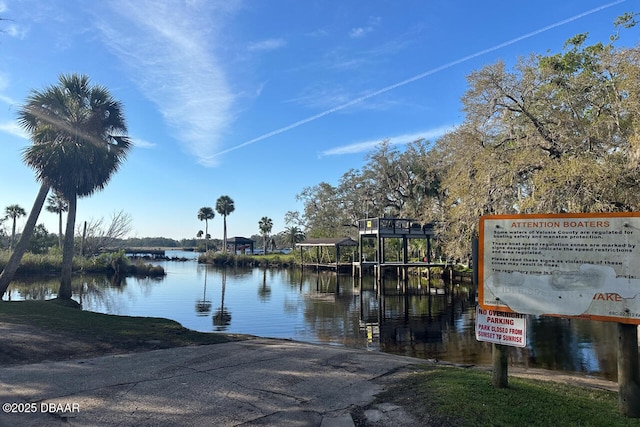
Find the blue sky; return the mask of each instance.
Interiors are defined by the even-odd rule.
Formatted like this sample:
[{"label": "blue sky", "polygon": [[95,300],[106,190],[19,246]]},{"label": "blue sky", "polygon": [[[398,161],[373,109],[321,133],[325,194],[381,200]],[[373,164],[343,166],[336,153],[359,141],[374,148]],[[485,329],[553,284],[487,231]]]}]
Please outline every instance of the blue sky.
[{"label": "blue sky", "polygon": [[[263,215],[273,219],[275,233],[283,230],[286,211],[303,209],[295,197],[303,188],[325,181],[333,184],[351,168],[361,168],[369,151],[386,138],[399,145],[423,137],[432,141],[463,120],[460,101],[466,89],[466,75],[500,59],[511,65],[522,55],[560,51],[565,40],[578,33],[589,32],[589,42],[608,41],[615,17],[639,7],[635,1],[541,0],[533,2],[485,0],[329,1],[272,0],[114,0],[94,1],[72,0],[0,0],[0,29],[0,164],[0,209],[15,203],[30,211],[38,187],[33,172],[22,163],[21,152],[30,142],[16,124],[17,111],[31,90],[55,84],[60,73],[86,73],[95,84],[105,85],[122,104],[135,146],[124,164],[102,192],[79,200],[77,221],[109,219],[114,212],[124,211],[134,219],[132,237],[164,236],[177,239],[194,237],[205,225],[196,218],[200,206],[214,207],[219,195],[231,196],[237,209],[228,218],[228,236],[247,236],[258,233],[258,222]],[[57,233],[57,216],[43,210],[38,222]],[[623,32],[619,46],[638,44],[638,28]],[[222,238],[222,219],[217,215],[208,228],[214,238]]]}]

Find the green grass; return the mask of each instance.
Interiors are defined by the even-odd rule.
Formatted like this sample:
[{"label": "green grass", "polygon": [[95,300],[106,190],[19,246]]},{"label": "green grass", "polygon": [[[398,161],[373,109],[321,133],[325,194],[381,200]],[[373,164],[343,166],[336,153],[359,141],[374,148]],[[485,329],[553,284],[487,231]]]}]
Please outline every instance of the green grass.
[{"label": "green grass", "polygon": [[528,380],[509,377],[509,388],[501,389],[492,386],[491,373],[472,369],[439,366],[435,367],[426,367],[377,397],[379,401],[392,402],[412,409],[415,415],[424,420],[428,415],[435,425],[462,426],[590,426],[640,426],[640,420],[625,418],[618,412],[618,394],[610,391],[578,387],[547,381]]},{"label": "green grass", "polygon": [[237,255],[229,253],[221,253],[207,253],[199,256],[199,262],[202,262],[219,266],[257,267],[287,268],[296,265],[295,257],[293,253],[289,254],[246,255],[246,254]]},{"label": "green grass", "polygon": [[121,316],[103,314],[80,310],[71,304],[56,300],[48,301],[8,301],[0,302],[0,322],[24,324],[52,331],[61,332],[72,336],[105,342],[120,348],[127,349],[145,342],[154,341],[160,342],[162,347],[170,347],[190,345],[213,344],[229,341],[236,338],[229,335],[196,332],[183,327],[178,322],[161,318]]}]

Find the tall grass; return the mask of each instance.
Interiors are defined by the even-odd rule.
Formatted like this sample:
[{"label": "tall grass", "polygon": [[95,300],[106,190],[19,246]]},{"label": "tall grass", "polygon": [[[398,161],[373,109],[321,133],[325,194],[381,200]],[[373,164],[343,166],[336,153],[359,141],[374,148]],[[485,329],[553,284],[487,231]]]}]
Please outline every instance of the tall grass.
[{"label": "tall grass", "polygon": [[[72,271],[91,274],[113,274],[117,271],[121,274],[132,274],[150,276],[155,276],[164,275],[164,269],[160,266],[155,266],[138,262],[133,265],[121,250],[120,252],[106,253],[95,256],[86,257],[75,255],[73,261]],[[18,275],[27,274],[57,274],[61,272],[62,259],[62,255],[59,249],[54,248],[45,254],[35,254],[28,252],[24,254],[17,272]],[[0,269],[4,269],[10,257],[11,252],[7,250],[0,250]]]},{"label": "tall grass", "polygon": [[199,255],[198,262],[219,266],[250,267],[260,267],[287,268],[297,264],[293,254],[278,254],[256,255],[250,255],[242,254],[238,255],[229,253],[211,252]]}]

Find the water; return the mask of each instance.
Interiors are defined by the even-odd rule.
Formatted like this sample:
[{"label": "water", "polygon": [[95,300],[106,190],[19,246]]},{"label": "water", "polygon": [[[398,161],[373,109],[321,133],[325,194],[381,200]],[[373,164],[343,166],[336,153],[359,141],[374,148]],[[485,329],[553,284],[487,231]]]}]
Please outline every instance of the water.
[{"label": "water", "polygon": [[[192,259],[184,262],[168,261],[156,262],[165,268],[166,277],[159,279],[126,278],[119,284],[111,284],[107,278],[94,276],[76,277],[73,282],[73,298],[82,303],[83,309],[109,314],[162,317],[175,320],[190,329],[205,332],[227,332],[351,347],[464,364],[491,365],[491,344],[477,341],[475,337],[476,290],[469,284],[459,284],[428,289],[414,278],[409,281],[409,292],[402,292],[403,283],[395,279],[385,281],[380,290],[371,276],[359,279],[330,272],[314,272],[297,270],[223,269],[196,264],[196,254],[175,251],[167,256],[186,256]],[[515,366],[551,369],[584,374],[615,380],[617,376],[615,324],[582,320],[529,316],[527,320],[527,348],[510,348],[510,365]],[[13,283],[4,299],[47,299],[55,297],[59,280],[35,278]]]}]

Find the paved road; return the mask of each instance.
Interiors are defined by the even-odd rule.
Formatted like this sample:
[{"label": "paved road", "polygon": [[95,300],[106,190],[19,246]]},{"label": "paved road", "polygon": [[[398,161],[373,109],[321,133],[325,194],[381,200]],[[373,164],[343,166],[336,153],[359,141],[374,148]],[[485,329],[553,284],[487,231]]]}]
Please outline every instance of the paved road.
[{"label": "paved road", "polygon": [[[178,348],[63,362],[52,362],[0,368],[0,404],[14,404],[10,410],[23,411],[30,409],[35,413],[0,413],[0,426],[254,426],[354,426],[350,412],[357,407],[366,408],[387,382],[398,378],[415,364],[422,364],[424,360],[379,353],[279,340],[254,339],[215,345]],[[371,425],[387,426],[420,425],[419,421],[408,416],[403,409],[392,405],[380,405],[365,412]]]}]

